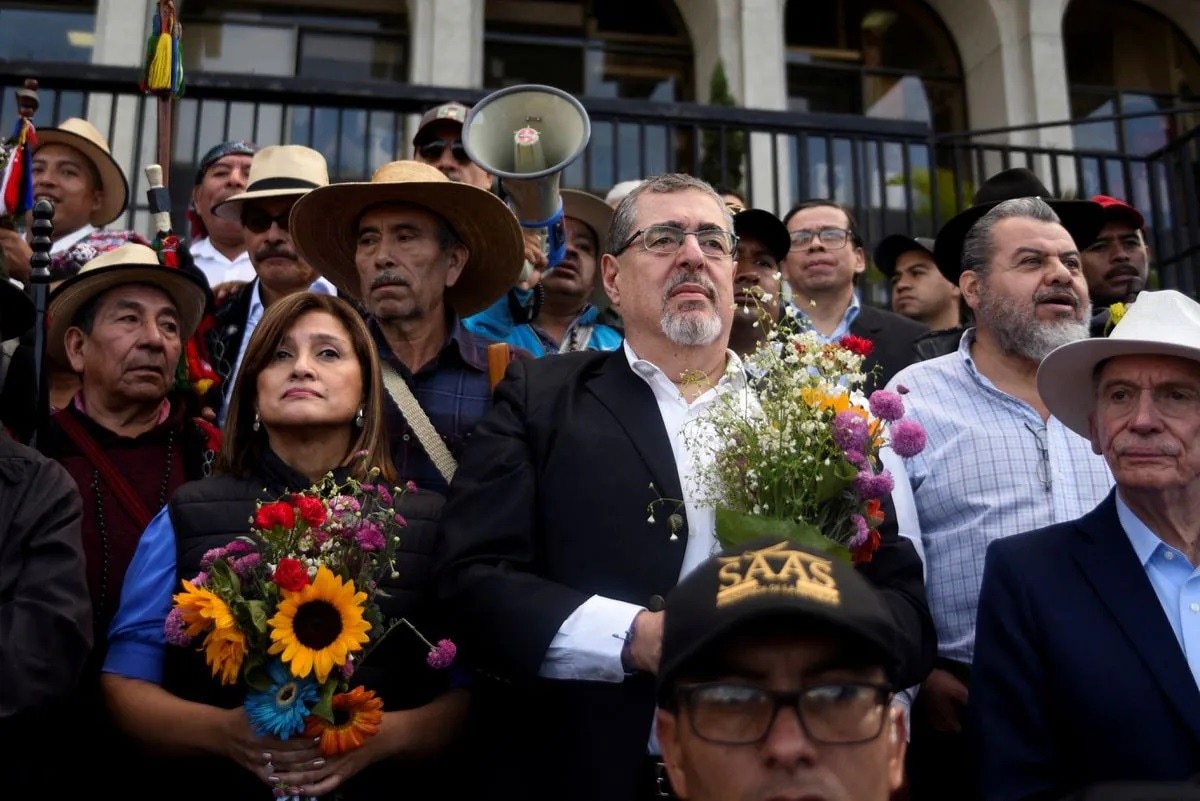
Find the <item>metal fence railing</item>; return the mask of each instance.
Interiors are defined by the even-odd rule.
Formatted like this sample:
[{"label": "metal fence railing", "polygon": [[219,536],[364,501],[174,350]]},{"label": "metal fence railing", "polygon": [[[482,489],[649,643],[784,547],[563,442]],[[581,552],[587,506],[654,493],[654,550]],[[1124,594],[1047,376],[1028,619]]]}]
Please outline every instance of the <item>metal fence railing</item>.
[{"label": "metal fence railing", "polygon": [[[1043,147],[1019,143],[1034,130],[1069,126],[1071,122],[936,135],[925,124],[854,116],[809,114],[682,103],[661,103],[582,97],[593,126],[588,150],[563,174],[562,185],[604,194],[615,182],[667,171],[686,171],[740,189],[752,204],[781,214],[802,198],[830,197],[853,208],[868,242],[898,230],[931,236],[947,218],[969,204],[976,187],[990,174],[1010,166],[1030,166],[1053,192],[1084,197],[1099,193],[1121,196],[1144,211],[1161,283],[1195,293],[1200,237],[1197,167],[1200,162],[1200,108],[1178,110],[1176,129],[1185,131],[1160,151],[1146,155]],[[214,143],[237,137],[261,144],[298,143],[325,153],[333,180],[362,180],[381,163],[410,155],[409,132],[421,111],[444,100],[477,101],[482,91],[389,83],[349,84],[338,81],[204,73],[189,74],[186,96],[177,104],[170,177],[178,224],[189,198],[195,166],[201,154]],[[114,153],[130,179],[133,204],[122,224],[145,231],[150,227],[142,166],[155,161],[156,99],[139,93],[137,69],[112,67],[0,61],[0,126],[15,120],[14,90],[26,76],[40,79],[42,103],[36,122],[45,127],[70,116],[85,116],[110,137]]]}]

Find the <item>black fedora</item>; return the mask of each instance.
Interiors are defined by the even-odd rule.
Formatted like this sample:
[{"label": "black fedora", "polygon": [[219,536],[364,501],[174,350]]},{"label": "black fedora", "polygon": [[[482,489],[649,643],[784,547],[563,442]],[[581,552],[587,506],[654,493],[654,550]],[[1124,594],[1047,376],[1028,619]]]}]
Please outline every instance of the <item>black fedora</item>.
[{"label": "black fedora", "polygon": [[1012,168],[993,175],[980,186],[973,199],[973,205],[947,221],[937,233],[934,251],[935,263],[946,278],[956,285],[962,272],[961,261],[964,240],[971,227],[986,213],[1003,201],[1025,197],[1038,197],[1045,201],[1055,212],[1080,249],[1086,248],[1094,241],[1104,224],[1103,208],[1098,204],[1089,200],[1063,200],[1050,197],[1049,191],[1032,171],[1026,168]]}]

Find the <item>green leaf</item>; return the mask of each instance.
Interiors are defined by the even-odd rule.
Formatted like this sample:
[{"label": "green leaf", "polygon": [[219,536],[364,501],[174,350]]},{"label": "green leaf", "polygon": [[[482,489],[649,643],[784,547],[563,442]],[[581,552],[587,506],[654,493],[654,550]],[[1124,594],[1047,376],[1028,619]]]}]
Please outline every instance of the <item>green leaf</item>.
[{"label": "green leaf", "polygon": [[857,474],[857,470],[843,459],[837,459],[827,466],[822,466],[818,471],[822,479],[816,483],[816,504],[822,504],[837,497],[844,490],[851,485]]},{"label": "green leaf", "polygon": [[260,658],[256,659],[253,654],[248,654],[244,667],[243,680],[250,689],[259,692],[267,692],[273,685],[265,665],[265,661]]},{"label": "green leaf", "polygon": [[311,708],[311,714],[318,716],[330,723],[334,723],[334,713],[332,707],[332,698],[336,692],[338,684],[337,681],[330,679],[321,687],[319,699],[315,705]]},{"label": "green leaf", "polygon": [[820,550],[849,562],[852,557],[848,549],[824,536],[819,528],[812,524],[748,514],[718,507],[716,511],[716,536],[723,548],[732,548],[759,537],[781,536],[801,546]]},{"label": "green leaf", "polygon": [[268,610],[265,602],[260,600],[255,600],[246,602],[246,607],[249,612],[252,625],[259,632],[264,634],[267,632],[268,618]]}]

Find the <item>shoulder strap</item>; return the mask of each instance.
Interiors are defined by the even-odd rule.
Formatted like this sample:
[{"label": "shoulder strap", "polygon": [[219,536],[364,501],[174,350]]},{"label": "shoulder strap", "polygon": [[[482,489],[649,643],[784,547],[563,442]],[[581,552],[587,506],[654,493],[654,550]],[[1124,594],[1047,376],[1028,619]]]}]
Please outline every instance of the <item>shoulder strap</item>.
[{"label": "shoulder strap", "polygon": [[144,530],[150,524],[152,516],[140,498],[80,422],[75,419],[69,410],[64,410],[53,417],[56,421],[77,445],[96,470],[140,529]]},{"label": "shoulder strap", "polygon": [[382,362],[383,384],[416,435],[419,442],[446,482],[450,484],[457,467],[456,461],[408,386],[408,384],[390,364]]}]

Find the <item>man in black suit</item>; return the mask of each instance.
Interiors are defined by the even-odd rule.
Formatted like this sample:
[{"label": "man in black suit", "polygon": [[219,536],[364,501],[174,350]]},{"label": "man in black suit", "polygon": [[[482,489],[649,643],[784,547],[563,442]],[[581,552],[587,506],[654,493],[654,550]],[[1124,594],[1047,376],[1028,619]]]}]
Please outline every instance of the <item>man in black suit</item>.
[{"label": "man in black suit", "polygon": [[831,341],[851,334],[871,340],[875,347],[864,364],[870,374],[864,390],[868,392],[884,386],[897,372],[916,360],[914,341],[928,330],[927,326],[896,314],[862,304],[854,290],[858,278],[866,269],[864,243],[850,210],[831,200],[816,199],[802,202],[789,211],[783,219],[791,237],[791,248],[784,262],[784,275],[791,290],[793,304],[818,334]]},{"label": "man in black suit", "polygon": [[[574,354],[510,365],[507,377],[497,388],[494,405],[465,450],[442,517],[441,590],[459,624],[463,657],[504,683],[477,687],[474,769],[491,799],[638,799],[655,797],[654,773],[662,768],[652,731],[655,681],[662,639],[663,595],[716,549],[714,510],[697,502],[684,428],[723,394],[744,386],[737,356],[727,349],[733,311],[733,255],[737,246],[729,213],[711,187],[690,175],[664,175],[641,183],[617,208],[602,265],[605,289],[624,320],[626,339],[620,351]],[[883,590],[906,651],[900,686],[914,685],[929,671],[933,644],[920,563],[910,543],[892,534],[863,571]]]},{"label": "man in black suit", "polygon": [[1142,292],[1108,337],[1084,339],[1061,346],[1044,358],[1037,373],[1038,391],[1051,413],[1073,431],[1090,438],[1094,452],[1104,455],[1117,487],[1091,511],[1077,519],[990,543],[980,593],[969,707],[983,793],[986,799],[1058,798],[1097,782],[1183,781],[1200,773],[1200,583],[1195,572],[1200,556],[1200,304],[1175,291]]}]

